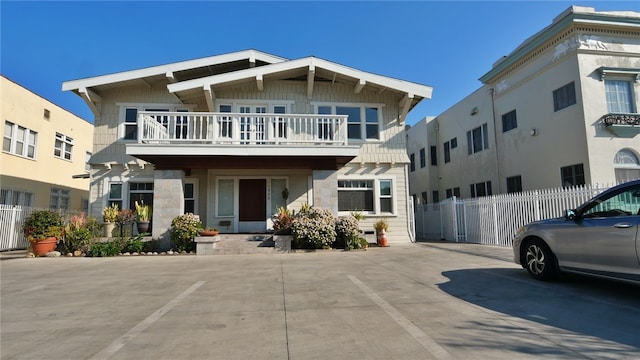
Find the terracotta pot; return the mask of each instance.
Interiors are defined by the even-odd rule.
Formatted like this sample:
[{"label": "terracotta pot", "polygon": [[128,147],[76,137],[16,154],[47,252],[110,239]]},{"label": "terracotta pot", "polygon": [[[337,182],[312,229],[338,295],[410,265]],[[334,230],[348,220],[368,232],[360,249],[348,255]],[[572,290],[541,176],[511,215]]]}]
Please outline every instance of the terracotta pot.
[{"label": "terracotta pot", "polygon": [[384,231],[379,234],[378,235],[378,245],[382,247],[385,247],[389,246],[386,234]]},{"label": "terracotta pot", "polygon": [[52,251],[55,250],[58,240],[58,239],[54,237],[50,237],[39,241],[35,241],[31,242],[31,246],[33,251],[35,255],[39,256],[43,256]]},{"label": "terracotta pot", "polygon": [[215,236],[219,234],[219,231],[211,230],[203,230],[199,232],[200,237],[201,236]]}]

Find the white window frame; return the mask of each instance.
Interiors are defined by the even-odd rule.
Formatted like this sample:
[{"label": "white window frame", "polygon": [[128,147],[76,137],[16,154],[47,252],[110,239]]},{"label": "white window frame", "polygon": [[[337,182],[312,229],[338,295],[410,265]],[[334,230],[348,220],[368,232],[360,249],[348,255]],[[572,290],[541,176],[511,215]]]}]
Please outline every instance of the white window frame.
[{"label": "white window frame", "polygon": [[[604,80],[605,88],[605,98],[607,106],[607,112],[612,113],[636,113],[637,109],[635,101],[635,90],[634,81],[630,78],[618,76],[611,76]],[[610,101],[611,93],[609,90],[610,85],[614,83],[626,83],[628,92],[620,93],[622,92],[615,92],[615,103]],[[612,111],[612,104],[619,108],[621,105],[625,105],[629,107],[628,111]],[[625,99],[621,98],[620,94],[624,94]]]},{"label": "white window frame", "polygon": [[[392,176],[370,177],[372,176],[354,176],[342,177],[338,176],[338,181],[373,181],[374,211],[363,211],[364,214],[374,216],[396,216],[398,211],[396,188],[398,183],[396,177]],[[383,198],[391,198],[391,202],[392,212],[381,212],[380,200]],[[390,195],[381,195],[381,181],[391,181],[391,190]],[[344,216],[349,215],[352,211],[338,211],[338,216]],[[339,193],[340,191],[341,187],[337,187]]]},{"label": "white window frame", "polygon": [[0,191],[0,204],[12,205],[33,207],[34,202],[35,198],[35,194],[31,192],[27,191],[18,190],[3,188]]},{"label": "white window frame", "polygon": [[[314,107],[314,115],[319,113],[318,107],[327,107],[331,108],[331,115],[336,115],[336,107],[347,107],[360,108],[360,139],[352,138],[348,138],[348,141],[361,142],[366,142],[379,143],[384,141],[383,112],[385,104],[379,103],[350,103],[328,102],[313,102],[309,103]],[[366,114],[366,108],[376,108],[378,117],[377,125],[378,127],[378,138],[367,138],[366,125],[367,127]]]},{"label": "white window frame", "polygon": [[[185,193],[184,201],[191,200],[195,201],[194,202],[194,214],[199,214],[199,205],[198,203],[199,195],[198,191],[199,187],[199,179],[197,178],[185,178],[184,184],[186,185],[189,184],[193,185],[193,198],[187,198]],[[185,212],[186,212],[186,207],[184,208]]]},{"label": "white window frame", "polygon": [[[3,152],[30,159],[37,160],[37,153],[38,133],[35,131],[17,124],[6,119],[4,127],[5,131],[9,125],[11,133],[7,135],[6,130],[3,136]],[[22,139],[17,139],[17,133],[19,129],[23,130],[24,134]],[[9,140],[9,150],[4,150],[4,144],[5,140]],[[18,143],[22,143],[22,152],[17,152],[16,149]],[[33,156],[29,156],[30,150],[32,147]],[[33,144],[30,143],[31,134],[33,137]]]},{"label": "white window frame", "polygon": [[[104,196],[105,202],[104,200],[103,208],[109,207],[111,203],[119,203],[118,209],[121,210],[123,209],[124,199],[128,197],[126,197],[126,190],[125,181],[119,178],[108,178],[104,180]],[[119,198],[116,197],[112,198],[111,195],[111,185],[121,185],[121,193]]]},{"label": "white window frame", "polygon": [[65,135],[61,133],[55,132],[54,153],[54,157],[64,160],[69,161],[73,161],[73,155],[74,139]]},{"label": "white window frame", "polygon": [[[192,112],[196,105],[160,103],[128,103],[120,102],[115,105],[119,107],[118,129],[117,134],[117,141],[126,143],[137,142],[137,135],[135,139],[125,139],[126,129],[127,125],[126,120],[126,109],[137,109],[136,120],[136,125],[139,112],[148,109],[162,109],[168,112]],[[138,130],[136,129],[136,135]]]}]

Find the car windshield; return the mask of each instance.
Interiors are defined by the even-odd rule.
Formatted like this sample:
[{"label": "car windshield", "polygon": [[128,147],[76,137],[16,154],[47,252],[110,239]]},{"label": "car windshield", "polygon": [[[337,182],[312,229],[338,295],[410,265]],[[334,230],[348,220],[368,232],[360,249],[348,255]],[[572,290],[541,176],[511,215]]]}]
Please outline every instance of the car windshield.
[{"label": "car windshield", "polygon": [[604,217],[639,215],[640,213],[640,185],[638,186],[631,187],[619,192],[610,194],[606,197],[597,199],[587,206],[581,215],[585,218]]}]

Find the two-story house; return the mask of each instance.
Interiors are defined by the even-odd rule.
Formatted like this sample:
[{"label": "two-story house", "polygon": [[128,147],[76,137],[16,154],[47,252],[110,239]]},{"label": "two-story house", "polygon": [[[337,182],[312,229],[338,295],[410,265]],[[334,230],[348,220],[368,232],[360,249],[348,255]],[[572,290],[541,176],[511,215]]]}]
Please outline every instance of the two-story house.
[{"label": "two-story house", "polygon": [[453,196],[466,198],[575,185],[610,185],[640,177],[640,116],[638,112],[640,101],[640,13],[631,11],[600,12],[590,7],[572,6],[560,14],[546,27],[526,40],[509,54],[499,59],[488,72],[480,77],[481,87],[438,116],[426,118],[407,130],[408,154],[413,161],[410,166],[411,193],[419,204],[432,203]]},{"label": "two-story house", "polygon": [[421,101],[431,96],[432,87],[365,72],[315,57],[290,60],[253,50],[249,50],[65,82],[61,87],[82,97],[95,115],[94,153],[91,159],[91,213],[98,217],[104,207],[116,203],[122,208],[134,208],[135,200],[143,200],[153,207],[152,236],[168,247],[168,229],[173,218],[186,212],[198,214],[205,225],[230,233],[266,232],[270,227],[272,215],[283,205],[297,211],[304,203],[329,209],[336,215],[346,215],[353,211],[362,211],[368,218],[361,223],[363,228],[370,228],[377,219],[384,217],[390,222],[390,241],[411,241],[411,231],[404,124],[407,113]]}]

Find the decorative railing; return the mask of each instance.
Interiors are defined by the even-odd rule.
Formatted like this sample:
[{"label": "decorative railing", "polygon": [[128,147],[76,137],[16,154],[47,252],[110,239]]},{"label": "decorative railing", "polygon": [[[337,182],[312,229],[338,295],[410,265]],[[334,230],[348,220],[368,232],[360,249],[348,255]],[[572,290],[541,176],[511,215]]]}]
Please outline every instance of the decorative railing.
[{"label": "decorative railing", "polygon": [[347,115],[339,115],[276,114],[258,113],[215,113],[193,112],[164,112],[140,111],[137,119],[139,143],[154,143],[171,144],[190,143],[242,145],[255,145],[272,144],[277,145],[300,144],[337,145],[348,145],[347,126]]},{"label": "decorative railing", "polygon": [[620,125],[633,125],[637,126],[640,125],[640,114],[626,113],[610,113],[602,116],[602,121],[605,126]]}]

